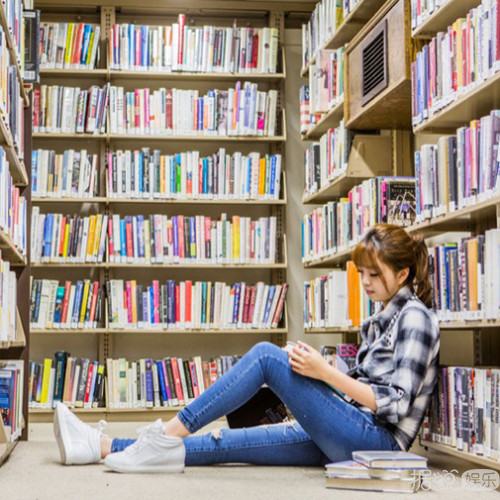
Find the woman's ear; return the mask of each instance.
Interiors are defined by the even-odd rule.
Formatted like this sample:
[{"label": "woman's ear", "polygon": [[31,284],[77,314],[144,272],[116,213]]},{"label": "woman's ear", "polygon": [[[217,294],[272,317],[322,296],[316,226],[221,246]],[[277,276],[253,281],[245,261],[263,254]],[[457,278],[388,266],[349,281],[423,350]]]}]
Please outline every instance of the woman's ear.
[{"label": "woman's ear", "polygon": [[406,268],[400,270],[398,273],[397,280],[398,278],[398,283],[400,286],[405,282],[408,277],[409,273],[409,267],[406,267]]}]

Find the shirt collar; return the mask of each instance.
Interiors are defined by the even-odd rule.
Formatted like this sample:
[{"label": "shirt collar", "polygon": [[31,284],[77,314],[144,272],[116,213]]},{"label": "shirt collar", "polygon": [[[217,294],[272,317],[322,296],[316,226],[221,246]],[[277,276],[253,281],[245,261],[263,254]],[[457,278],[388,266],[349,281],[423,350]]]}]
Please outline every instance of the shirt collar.
[{"label": "shirt collar", "polygon": [[394,295],[385,308],[371,318],[372,321],[378,323],[381,331],[385,331],[392,319],[396,316],[406,303],[414,294],[408,285],[405,285]]}]

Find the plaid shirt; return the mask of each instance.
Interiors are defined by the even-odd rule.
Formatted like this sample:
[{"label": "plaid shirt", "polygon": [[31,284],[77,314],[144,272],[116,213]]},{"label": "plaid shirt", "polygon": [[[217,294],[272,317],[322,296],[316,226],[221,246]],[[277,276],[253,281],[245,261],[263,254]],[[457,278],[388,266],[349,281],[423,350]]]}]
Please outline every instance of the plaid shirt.
[{"label": "plaid shirt", "polygon": [[440,341],[438,319],[434,312],[428,309],[406,285],[399,290],[383,310],[363,322],[361,329],[362,342],[356,357],[356,365],[347,372],[348,375],[371,386],[376,396],[376,412],[348,397],[349,402],[362,410],[373,413],[375,418],[391,432],[404,451],[409,449],[418,433],[437,381]]}]

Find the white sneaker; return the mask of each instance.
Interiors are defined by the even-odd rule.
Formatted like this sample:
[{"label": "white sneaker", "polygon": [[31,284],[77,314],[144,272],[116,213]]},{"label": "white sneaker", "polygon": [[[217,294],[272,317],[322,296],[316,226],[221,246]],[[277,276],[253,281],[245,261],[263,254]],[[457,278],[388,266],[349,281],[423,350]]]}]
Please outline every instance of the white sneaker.
[{"label": "white sneaker", "polygon": [[116,472],[129,473],[146,473],[183,472],[186,453],[184,443],[182,438],[167,436],[163,435],[164,429],[161,419],[157,419],[153,424],[139,429],[139,436],[138,440],[123,451],[110,454],[104,460],[105,465]]},{"label": "white sneaker", "polygon": [[54,414],[54,432],[59,449],[62,463],[66,465],[76,465],[96,463],[100,462],[101,458],[101,441],[102,431],[108,422],[101,420],[96,429],[83,422],[77,417],[62,403],[57,403]]}]

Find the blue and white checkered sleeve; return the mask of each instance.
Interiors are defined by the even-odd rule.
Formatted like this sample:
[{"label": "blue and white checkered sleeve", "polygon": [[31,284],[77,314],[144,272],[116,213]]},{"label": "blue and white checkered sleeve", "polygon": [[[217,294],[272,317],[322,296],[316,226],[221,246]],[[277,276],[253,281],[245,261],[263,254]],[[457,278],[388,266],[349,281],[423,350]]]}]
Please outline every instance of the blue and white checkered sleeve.
[{"label": "blue and white checkered sleeve", "polygon": [[419,308],[409,308],[402,312],[398,323],[394,351],[394,370],[390,376],[389,383],[385,385],[373,383],[370,384],[375,394],[376,400],[376,408],[375,415],[382,420],[395,424],[408,415],[415,399],[421,390],[427,372],[432,362],[436,344],[439,340],[439,329],[430,314]]}]

